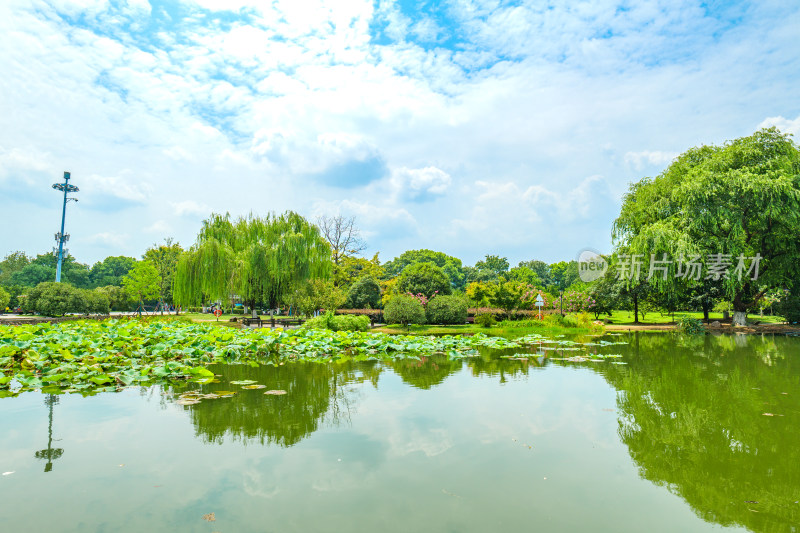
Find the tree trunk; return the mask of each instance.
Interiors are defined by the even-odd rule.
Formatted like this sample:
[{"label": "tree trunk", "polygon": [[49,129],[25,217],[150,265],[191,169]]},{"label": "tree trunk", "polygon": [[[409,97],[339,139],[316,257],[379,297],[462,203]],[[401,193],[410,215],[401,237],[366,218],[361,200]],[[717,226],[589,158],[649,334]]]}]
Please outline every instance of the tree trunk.
[{"label": "tree trunk", "polygon": [[708,298],[704,298],[702,302],[702,308],[705,322],[708,323],[710,319],[709,315],[710,309],[710,303]]},{"label": "tree trunk", "polygon": [[635,317],[634,323],[637,324],[639,323],[639,318],[638,320],[639,312],[639,307],[638,296],[634,294],[633,298],[634,306],[634,319]]},{"label": "tree trunk", "polygon": [[747,318],[747,313],[743,311],[734,311],[733,318],[733,326],[747,326],[746,316]]}]

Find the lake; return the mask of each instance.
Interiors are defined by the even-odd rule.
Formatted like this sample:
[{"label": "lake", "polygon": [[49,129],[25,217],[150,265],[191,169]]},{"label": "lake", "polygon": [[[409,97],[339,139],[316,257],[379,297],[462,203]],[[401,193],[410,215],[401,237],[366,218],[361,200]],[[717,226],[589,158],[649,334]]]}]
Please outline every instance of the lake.
[{"label": "lake", "polygon": [[[545,344],[518,358],[515,350],[480,349],[480,356],[461,361],[435,356],[386,362],[288,363],[281,366],[213,365],[220,382],[204,385],[133,387],[117,393],[48,395],[32,391],[0,400],[0,518],[3,531],[91,532],[178,531],[182,532],[499,531],[798,531],[800,511],[800,338],[774,336],[683,336],[678,334],[638,332],[599,338],[624,344],[589,346],[589,351],[622,357],[569,361],[576,353]],[[194,403],[191,390],[215,395]],[[244,389],[250,380],[267,388]]]}]

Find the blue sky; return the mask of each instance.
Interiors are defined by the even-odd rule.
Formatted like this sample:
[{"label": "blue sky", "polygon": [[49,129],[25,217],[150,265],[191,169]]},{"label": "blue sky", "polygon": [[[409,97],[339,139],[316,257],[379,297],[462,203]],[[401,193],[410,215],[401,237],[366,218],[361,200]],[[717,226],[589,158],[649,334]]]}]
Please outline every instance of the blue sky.
[{"label": "blue sky", "polygon": [[354,215],[371,249],[386,261],[408,249],[430,248],[460,257],[469,265],[489,253],[508,257],[512,263],[535,258],[551,261],[574,258],[583,247],[611,250],[610,228],[628,183],[660,172],[676,154],[699,144],[721,143],[769,125],[800,134],[800,44],[800,4],[782,1],[743,2],[649,1],[541,2],[474,0],[429,1],[207,0],[110,2],[103,0],[5,0],[0,7],[0,199],[4,220],[0,234],[0,255],[19,249],[33,255],[50,249],[60,222],[60,197],[49,186],[70,170],[81,201],[68,205],[69,250],[79,261],[91,263],[110,255],[140,256],[147,247],[170,236],[186,246],[192,243],[203,219],[213,212],[239,214],[294,210],[311,219],[324,214]]}]

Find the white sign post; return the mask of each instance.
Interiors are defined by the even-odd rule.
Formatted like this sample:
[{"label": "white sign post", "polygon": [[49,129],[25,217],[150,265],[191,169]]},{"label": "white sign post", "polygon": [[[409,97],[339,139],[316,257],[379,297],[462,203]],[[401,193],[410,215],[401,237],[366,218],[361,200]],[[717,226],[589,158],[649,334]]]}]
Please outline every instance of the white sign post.
[{"label": "white sign post", "polygon": [[538,294],[536,300],[535,299],[535,304],[538,308],[539,312],[539,319],[541,320],[542,316],[541,315],[541,310],[544,305],[544,302],[542,297],[541,294]]}]

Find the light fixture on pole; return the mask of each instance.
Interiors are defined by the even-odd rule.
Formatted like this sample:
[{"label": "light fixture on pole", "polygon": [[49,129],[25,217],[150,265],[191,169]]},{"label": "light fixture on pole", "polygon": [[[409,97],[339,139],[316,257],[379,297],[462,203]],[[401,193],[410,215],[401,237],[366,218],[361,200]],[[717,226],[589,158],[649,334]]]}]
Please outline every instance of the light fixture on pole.
[{"label": "light fixture on pole", "polygon": [[70,172],[64,171],[64,183],[57,183],[52,185],[52,188],[64,192],[62,214],[61,229],[59,233],[55,234],[55,239],[58,244],[57,250],[54,250],[57,256],[56,281],[60,283],[63,258],[67,251],[63,246],[69,239],[69,235],[64,233],[65,225],[65,220],[66,206],[68,201],[78,201],[77,198],[67,197],[68,193],[79,192],[79,187],[68,184],[70,177]]}]

